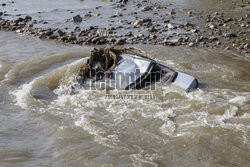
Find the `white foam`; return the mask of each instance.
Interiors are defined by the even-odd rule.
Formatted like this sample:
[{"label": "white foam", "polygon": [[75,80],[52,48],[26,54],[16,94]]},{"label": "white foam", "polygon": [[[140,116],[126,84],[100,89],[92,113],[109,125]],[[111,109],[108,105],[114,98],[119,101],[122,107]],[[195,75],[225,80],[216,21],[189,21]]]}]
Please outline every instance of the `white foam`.
[{"label": "white foam", "polygon": [[[116,143],[120,142],[117,135],[113,134],[112,135],[108,135],[104,134],[107,133],[101,128],[97,126],[93,126],[90,120],[84,115],[82,115],[79,120],[78,118],[76,122],[75,120],[75,125],[81,127],[85,130],[90,134],[94,136],[95,137],[95,141],[100,144],[106,146],[110,148],[115,148]],[[88,116],[90,116],[93,111],[89,111]]]},{"label": "white foam", "polygon": [[[149,101],[144,99],[138,100],[127,99],[121,100],[105,100],[105,90],[99,91],[95,91],[80,89],[76,94],[70,95],[67,85],[62,81],[58,88],[53,91],[58,97],[42,110],[48,112],[53,115],[59,116],[64,119],[70,119],[74,125],[80,127],[93,136],[96,142],[107,147],[112,148],[120,147],[126,149],[126,143],[120,142],[120,137],[128,134],[122,130],[131,128],[131,122],[140,129],[141,136],[157,142],[169,142],[168,137],[186,136],[188,137],[193,136],[194,131],[200,128],[207,127],[219,127],[237,131],[241,131],[245,134],[248,128],[242,124],[237,124],[227,123],[227,120],[235,117],[240,109],[239,104],[246,104],[249,99],[248,95],[237,92],[231,93],[233,91],[217,89],[203,90],[198,90],[193,92],[187,93],[181,89],[171,86],[163,86],[154,91],[161,97],[158,99],[153,99]],[[25,84],[15,93],[17,104],[23,107],[27,107],[34,98],[30,96],[30,92],[35,81],[34,79],[31,83]],[[145,154],[137,153],[130,156],[134,164],[149,164],[154,165],[154,155],[149,155],[145,158]],[[226,106],[222,108],[224,112],[211,114],[207,112],[210,105],[220,105],[222,104]],[[128,137],[135,138],[137,134],[132,130]],[[77,65],[75,61],[73,64],[69,65],[65,71],[68,71],[73,66]],[[126,93],[115,90],[110,93],[121,94]],[[68,75],[62,75],[62,80],[73,74],[69,72]],[[128,91],[129,94],[136,93],[136,91]],[[221,98],[222,102],[216,101],[216,98]],[[157,130],[156,134],[152,133],[151,130]],[[241,117],[249,117],[249,115],[245,114]],[[248,142],[245,137],[243,142]],[[155,121],[159,121],[159,123],[155,124]],[[146,91],[143,94],[150,92]]]},{"label": "white foam", "polygon": [[237,96],[229,100],[230,103],[235,103],[240,105],[244,105],[247,101],[250,101],[250,95],[249,97],[243,96]]},{"label": "white foam", "polygon": [[155,153],[151,154],[146,154],[144,150],[140,148],[137,149],[139,149],[139,153],[133,154],[130,155],[130,157],[133,163],[133,166],[148,166],[157,167],[160,166],[156,163],[154,161],[159,158],[159,155]]},{"label": "white foam", "polygon": [[167,123],[165,123],[159,128],[161,131],[163,133],[170,136],[175,136],[175,132],[177,128],[175,123],[172,121],[167,121]]},{"label": "white foam", "polygon": [[22,85],[18,90],[11,92],[11,94],[12,94],[16,97],[15,99],[16,105],[17,105],[23,108],[27,108],[30,101],[31,100],[32,100],[30,93],[30,92],[32,89],[32,84],[35,82],[33,81],[27,84]]}]

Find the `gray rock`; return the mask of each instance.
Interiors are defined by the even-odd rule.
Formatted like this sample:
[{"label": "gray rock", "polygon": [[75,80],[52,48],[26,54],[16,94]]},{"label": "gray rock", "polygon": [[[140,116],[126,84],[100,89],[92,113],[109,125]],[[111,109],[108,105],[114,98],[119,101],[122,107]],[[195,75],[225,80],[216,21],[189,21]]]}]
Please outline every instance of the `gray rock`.
[{"label": "gray rock", "polygon": [[141,11],[147,11],[152,10],[152,6],[147,6],[143,7]]},{"label": "gray rock", "polygon": [[194,43],[192,42],[188,44],[189,47],[193,47],[194,45]]},{"label": "gray rock", "polygon": [[68,40],[73,41],[77,40],[78,39],[74,36],[69,36]]},{"label": "gray rock", "polygon": [[82,22],[82,17],[79,15],[77,15],[73,17],[72,20],[74,22]]},{"label": "gray rock", "polygon": [[217,41],[219,39],[217,37],[213,36],[212,36],[208,38],[210,39],[209,40],[213,41]]},{"label": "gray rock", "polygon": [[135,26],[133,27],[138,27],[145,23],[151,23],[151,19],[139,19],[135,21],[133,25]]},{"label": "gray rock", "polygon": [[28,24],[28,28],[32,28],[33,26],[33,24]]},{"label": "gray rock", "polygon": [[176,27],[170,23],[169,24],[168,23],[166,27],[169,29],[174,29]]},{"label": "gray rock", "polygon": [[169,23],[171,21],[169,20],[164,20],[164,23]]},{"label": "gray rock", "polygon": [[74,31],[80,31],[80,28],[77,26],[75,26],[74,29]]},{"label": "gray rock", "polygon": [[154,39],[158,38],[157,37],[155,34],[151,34],[150,33],[149,38]]},{"label": "gray rock", "polygon": [[51,30],[47,30],[45,33],[46,36],[51,36],[53,33],[53,31]]},{"label": "gray rock", "polygon": [[166,45],[174,46],[178,44],[180,44],[178,43],[182,40],[179,38],[177,39],[164,39],[162,43]]},{"label": "gray rock", "polygon": [[193,24],[192,24],[188,22],[187,22],[183,25],[186,27],[193,27]]},{"label": "gray rock", "polygon": [[108,42],[115,43],[116,41],[116,39],[112,38],[108,40],[110,41]]},{"label": "gray rock", "polygon": [[226,33],[222,35],[229,38],[236,37],[238,36],[234,33]]},{"label": "gray rock", "polygon": [[[88,13],[83,16],[86,18],[93,16],[89,13]],[[80,22],[80,21],[79,20],[79,22]]]},{"label": "gray rock", "polygon": [[216,42],[217,45],[221,45],[221,42],[219,41]]},{"label": "gray rock", "polygon": [[16,33],[20,33],[24,32],[20,29],[16,30]]},{"label": "gray rock", "polygon": [[142,34],[139,34],[135,37],[139,38],[143,38],[144,36],[144,34],[140,33]]},{"label": "gray rock", "polygon": [[91,42],[93,43],[97,43],[102,39],[105,37],[96,37],[92,39]]},{"label": "gray rock", "polygon": [[141,19],[137,20],[136,20],[133,25],[135,26],[133,27],[138,27],[142,25],[143,24],[143,20]]},{"label": "gray rock", "polygon": [[239,26],[243,27],[247,27],[247,25],[243,23]]},{"label": "gray rock", "polygon": [[172,11],[169,12],[169,15],[175,15],[176,13],[176,12],[172,10]]},{"label": "gray rock", "polygon": [[99,29],[95,32],[100,36],[104,36],[104,37],[108,35],[108,31],[103,29]]},{"label": "gray rock", "polygon": [[208,23],[206,26],[207,28],[212,29],[216,29],[217,27],[218,26],[212,23]]},{"label": "gray rock", "polygon": [[157,32],[158,30],[153,26],[153,27],[147,30],[150,32]]},{"label": "gray rock", "polygon": [[197,33],[199,31],[196,29],[191,29],[190,32],[193,33]]},{"label": "gray rock", "polygon": [[129,0],[119,0],[118,3],[126,4],[128,1]]},{"label": "gray rock", "polygon": [[32,17],[31,16],[27,16],[23,19],[28,20],[32,20]]},{"label": "gray rock", "polygon": [[119,39],[114,43],[117,45],[121,45],[125,44],[126,40],[124,39]]},{"label": "gray rock", "polygon": [[124,35],[126,36],[133,36],[133,34],[130,30],[129,32]]},{"label": "gray rock", "polygon": [[243,47],[244,49],[248,49],[249,48],[249,44],[245,44]]},{"label": "gray rock", "polygon": [[64,34],[64,32],[60,30],[59,29],[56,33],[59,35],[57,36],[63,36]]},{"label": "gray rock", "polygon": [[231,18],[227,18],[227,20],[226,18],[224,22],[227,23],[231,21],[233,21],[233,19]]},{"label": "gray rock", "polygon": [[169,43],[176,44],[181,40],[179,39],[171,39],[173,40],[168,40]]}]

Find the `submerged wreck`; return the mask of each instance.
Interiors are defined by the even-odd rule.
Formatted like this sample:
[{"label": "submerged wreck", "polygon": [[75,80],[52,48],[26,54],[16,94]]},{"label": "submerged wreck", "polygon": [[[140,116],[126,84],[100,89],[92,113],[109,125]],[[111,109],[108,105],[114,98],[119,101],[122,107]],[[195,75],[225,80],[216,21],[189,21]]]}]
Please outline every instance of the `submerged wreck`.
[{"label": "submerged wreck", "polygon": [[94,48],[94,49],[91,53],[90,57],[84,65],[80,69],[77,78],[76,77],[77,84],[71,86],[72,93],[78,87],[94,86],[105,84],[105,88],[107,86],[112,89],[124,90],[135,89],[150,89],[157,82],[173,84],[177,85],[181,87],[186,91],[190,91],[198,87],[198,83],[197,79],[189,75],[172,69],[152,59],[147,53],[135,48],[125,48],[121,49],[113,48],[102,48],[98,49]]}]

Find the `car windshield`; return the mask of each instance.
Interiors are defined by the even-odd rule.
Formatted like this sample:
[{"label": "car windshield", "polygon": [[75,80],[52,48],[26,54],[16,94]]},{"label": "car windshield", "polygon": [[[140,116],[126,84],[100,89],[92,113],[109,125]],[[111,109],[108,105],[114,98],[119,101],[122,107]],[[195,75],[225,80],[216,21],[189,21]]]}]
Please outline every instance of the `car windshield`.
[{"label": "car windshield", "polygon": [[141,77],[145,76],[153,64],[151,60],[141,57],[135,55],[123,54],[121,56],[122,58],[118,63],[116,67],[112,73],[112,79],[111,79],[106,83],[112,84],[109,86],[114,87],[115,85],[115,88],[126,89],[132,84],[136,83]]}]

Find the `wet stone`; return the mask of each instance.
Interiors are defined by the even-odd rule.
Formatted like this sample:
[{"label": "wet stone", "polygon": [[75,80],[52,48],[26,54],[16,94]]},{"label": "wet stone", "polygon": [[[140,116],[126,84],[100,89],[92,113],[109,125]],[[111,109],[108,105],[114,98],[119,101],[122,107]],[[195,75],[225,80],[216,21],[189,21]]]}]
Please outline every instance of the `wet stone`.
[{"label": "wet stone", "polygon": [[166,25],[166,28],[170,29],[174,29],[176,27],[170,23]]},{"label": "wet stone", "polygon": [[[89,13],[88,13],[83,16],[86,18],[93,16]],[[79,20],[78,22],[80,22]]]},{"label": "wet stone", "polygon": [[33,24],[28,24],[28,28],[34,27],[33,26]]},{"label": "wet stone", "polygon": [[188,22],[187,22],[183,25],[186,27],[193,27],[193,24],[192,24]]},{"label": "wet stone", "polygon": [[79,15],[77,15],[73,17],[72,20],[74,22],[81,22],[82,21],[82,17]]},{"label": "wet stone", "polygon": [[218,27],[215,25],[216,24],[210,23],[206,25],[207,28],[212,29],[216,29]]},{"label": "wet stone", "polygon": [[248,44],[244,44],[243,48],[246,49],[250,48],[250,45]]},{"label": "wet stone", "polygon": [[74,29],[74,31],[79,31],[81,29],[77,26],[75,26]]},{"label": "wet stone", "polygon": [[126,36],[133,36],[133,34],[130,30],[129,32],[124,35]]},{"label": "wet stone", "polygon": [[91,42],[93,43],[97,43],[102,39],[105,37],[96,37],[92,39]]},{"label": "wet stone", "polygon": [[143,25],[144,24],[149,24],[147,25],[151,24],[151,19],[147,19],[149,18],[145,19],[139,19],[135,21],[133,25],[135,26],[133,27],[138,27]]},{"label": "wet stone", "polygon": [[141,26],[143,24],[143,20],[141,18],[140,20],[136,20],[133,25],[136,27]]},{"label": "wet stone", "polygon": [[126,40],[124,39],[119,39],[114,43],[117,45],[121,45],[125,44]]},{"label": "wet stone", "polygon": [[[129,1],[134,8],[140,8],[127,13],[136,19],[134,22],[130,19],[126,20],[124,11],[123,18],[119,18],[111,19],[110,22],[115,22],[99,29],[97,25],[93,25],[88,29],[82,31],[80,28],[83,25],[77,25],[80,27],[73,27],[74,31],[66,35],[62,30],[56,29],[50,31],[33,28],[33,24],[37,22],[29,16],[22,18],[18,18],[12,21],[4,20],[0,17],[0,30],[7,30],[15,31],[19,33],[23,32],[30,35],[40,37],[44,39],[55,39],[69,43],[73,43],[82,45],[85,44],[100,44],[105,43],[121,45],[126,43],[129,44],[141,44],[146,43],[151,44],[176,45],[217,47],[224,47],[229,46],[233,49],[240,49],[240,51],[247,51],[249,48],[247,37],[249,31],[248,27],[249,25],[248,16],[244,16],[240,19],[224,17],[224,15],[220,13],[214,13],[204,14],[203,11],[195,10],[194,14],[190,9],[177,10],[179,9],[169,9],[168,6],[161,6],[153,4],[146,0],[138,2]],[[78,22],[82,22],[84,19],[87,23],[89,19],[98,19],[93,17],[88,19],[84,18],[93,16],[102,11],[96,12],[92,11],[92,12],[81,13],[66,21]],[[177,22],[178,17],[174,18],[177,11],[179,16],[185,16],[188,22]],[[122,8],[116,11],[115,17],[122,16],[120,12],[128,9],[119,5]],[[200,23],[193,24],[193,20],[187,16],[192,16],[193,19],[201,19]],[[180,32],[176,33],[171,29],[176,29],[178,25]],[[239,31],[234,31],[236,26],[238,26]],[[41,21],[39,23],[43,24],[48,22]],[[121,24],[117,25],[116,25],[119,19]],[[165,9],[163,14],[160,9]],[[154,12],[159,14],[154,17]],[[4,12],[0,12],[0,16],[4,14]],[[76,35],[77,39],[71,38]],[[115,3],[119,1],[110,0]],[[237,35],[241,41],[237,40]],[[203,27],[207,27],[204,31]],[[153,23],[150,18],[153,18]],[[207,18],[208,23],[205,22]],[[231,41],[236,40],[234,43]],[[153,11],[151,12],[145,12],[147,11]],[[181,38],[179,40],[175,38]],[[129,39],[124,39],[126,37]],[[72,27],[67,28],[71,29]]]},{"label": "wet stone", "polygon": [[217,45],[221,45],[221,42],[219,41],[216,42]]},{"label": "wet stone", "polygon": [[245,24],[243,23],[239,26],[244,27],[249,27]]},{"label": "wet stone", "polygon": [[108,42],[115,43],[116,41],[116,39],[112,38],[108,40],[110,41]]},{"label": "wet stone", "polygon": [[189,47],[193,47],[194,45],[194,43],[192,42],[188,44]]},{"label": "wet stone", "polygon": [[129,0],[119,0],[118,3],[126,4],[128,1]]},{"label": "wet stone", "polygon": [[27,16],[26,15],[25,20],[32,20],[32,17],[31,16]]},{"label": "wet stone", "polygon": [[172,11],[169,12],[169,15],[175,15],[176,13],[176,12],[172,10]]},{"label": "wet stone", "polygon": [[234,33],[226,33],[222,35],[229,38],[236,37],[238,36]]},{"label": "wet stone", "polygon": [[193,33],[197,33],[199,31],[196,29],[191,29],[190,32]]},{"label": "wet stone", "polygon": [[217,37],[213,36],[212,36],[208,38],[210,39],[209,40],[213,41],[217,41],[219,39]]},{"label": "wet stone", "polygon": [[226,18],[224,22],[227,23],[231,21],[233,21],[233,19],[231,18],[227,18],[227,20]]},{"label": "wet stone", "polygon": [[68,40],[73,41],[77,40],[78,39],[74,36],[69,36]]},{"label": "wet stone", "polygon": [[58,35],[59,36],[63,36],[64,34],[64,32],[60,30],[56,30],[58,31],[56,32]]},{"label": "wet stone", "polygon": [[152,10],[152,6],[147,6],[143,7],[141,11],[144,11],[142,12]]},{"label": "wet stone", "polygon": [[153,27],[147,30],[150,32],[157,32],[158,30],[153,26]]},{"label": "wet stone", "polygon": [[165,20],[164,23],[169,23],[171,21],[169,20]]}]

